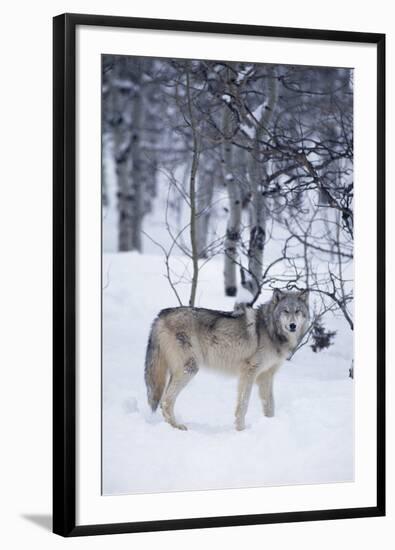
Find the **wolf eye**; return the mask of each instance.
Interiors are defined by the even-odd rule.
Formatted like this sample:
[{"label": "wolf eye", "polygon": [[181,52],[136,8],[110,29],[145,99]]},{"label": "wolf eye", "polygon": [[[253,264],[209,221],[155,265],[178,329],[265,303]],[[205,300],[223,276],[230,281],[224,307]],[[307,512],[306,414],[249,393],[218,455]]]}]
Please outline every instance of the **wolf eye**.
[{"label": "wolf eye", "polygon": [[288,314],[291,312],[287,309],[284,309],[284,311],[287,315]]},{"label": "wolf eye", "polygon": [[298,308],[295,312],[296,315],[300,313],[301,313],[301,312]]}]

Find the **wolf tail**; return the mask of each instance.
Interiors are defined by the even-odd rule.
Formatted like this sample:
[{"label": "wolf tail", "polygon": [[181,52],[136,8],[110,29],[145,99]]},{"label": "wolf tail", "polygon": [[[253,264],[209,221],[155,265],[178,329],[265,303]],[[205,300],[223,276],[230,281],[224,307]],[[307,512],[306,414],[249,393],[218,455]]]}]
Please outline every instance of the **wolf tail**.
[{"label": "wolf tail", "polygon": [[145,381],[147,389],[147,394],[148,402],[153,412],[157,409],[157,408],[165,388],[167,377],[167,363],[165,358],[160,349],[158,334],[157,319],[153,324],[149,338],[147,348],[145,362]]}]

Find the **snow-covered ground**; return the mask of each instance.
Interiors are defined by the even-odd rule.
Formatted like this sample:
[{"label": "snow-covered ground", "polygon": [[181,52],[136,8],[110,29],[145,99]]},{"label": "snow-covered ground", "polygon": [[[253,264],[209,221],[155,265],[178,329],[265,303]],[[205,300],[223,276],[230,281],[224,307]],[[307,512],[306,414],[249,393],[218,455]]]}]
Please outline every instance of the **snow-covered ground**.
[{"label": "snow-covered ground", "polygon": [[[151,322],[161,308],[178,305],[164,275],[164,265],[162,256],[133,253],[107,254],[103,258],[103,493],[107,495],[152,492],[352,481],[354,457],[353,410],[353,381],[347,376],[353,353],[351,332],[341,318],[326,317],[326,328],[338,331],[334,345],[327,350],[316,354],[306,345],[277,374],[274,388],[276,411],[274,418],[264,418],[257,392],[254,387],[247,416],[247,430],[237,433],[233,424],[236,399],[236,380],[201,370],[179,397],[176,404],[176,415],[190,429],[186,432],[176,430],[165,423],[160,413],[152,414],[147,405],[144,378],[144,361],[146,345]],[[201,271],[196,306],[233,310],[234,299],[223,296],[222,262],[217,258],[209,262]],[[177,288],[186,299],[189,288],[187,284]],[[177,270],[177,257],[173,267]]]}]

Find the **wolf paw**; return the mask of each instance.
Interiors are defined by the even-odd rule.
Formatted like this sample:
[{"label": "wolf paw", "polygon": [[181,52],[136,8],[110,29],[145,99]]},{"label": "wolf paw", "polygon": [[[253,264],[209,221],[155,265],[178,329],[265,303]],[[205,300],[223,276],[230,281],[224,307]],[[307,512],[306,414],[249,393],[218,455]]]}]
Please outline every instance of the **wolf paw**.
[{"label": "wolf paw", "polygon": [[173,424],[173,427],[182,431],[187,431],[188,429],[186,425],[182,424]]},{"label": "wolf paw", "polygon": [[179,430],[181,430],[185,432],[189,430],[188,429],[185,425],[186,424],[178,424],[174,427],[177,428]]},{"label": "wolf paw", "polygon": [[240,421],[236,421],[235,424],[236,430],[239,431],[243,431],[245,428],[245,423]]}]

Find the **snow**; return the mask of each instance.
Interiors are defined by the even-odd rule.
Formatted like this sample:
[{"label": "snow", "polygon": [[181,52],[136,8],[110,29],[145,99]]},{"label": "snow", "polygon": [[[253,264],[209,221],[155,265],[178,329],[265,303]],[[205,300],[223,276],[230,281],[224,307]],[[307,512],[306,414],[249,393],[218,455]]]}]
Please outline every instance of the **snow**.
[{"label": "snow", "polygon": [[[347,377],[353,354],[352,333],[341,317],[329,316],[324,320],[328,329],[337,331],[334,346],[316,355],[307,345],[298,352],[292,360],[285,363],[276,376],[274,390],[276,410],[274,419],[263,417],[256,387],[254,388],[246,419],[247,429],[238,433],[233,425],[237,380],[201,370],[180,395],[176,404],[176,416],[189,427],[187,432],[178,431],[165,423],[160,413],[151,413],[147,404],[144,377],[145,350],[151,323],[160,309],[178,304],[164,275],[165,267],[161,255],[130,253],[104,253],[103,260],[103,491],[104,495],[297,484],[304,484],[352,481],[354,476],[353,381]],[[232,310],[236,299],[223,296],[222,260],[218,255],[201,270],[196,306]],[[181,283],[177,288],[186,304],[190,285]],[[171,268],[181,273],[184,269],[182,258],[175,258]],[[265,294],[261,301],[266,300],[270,294]]]}]

